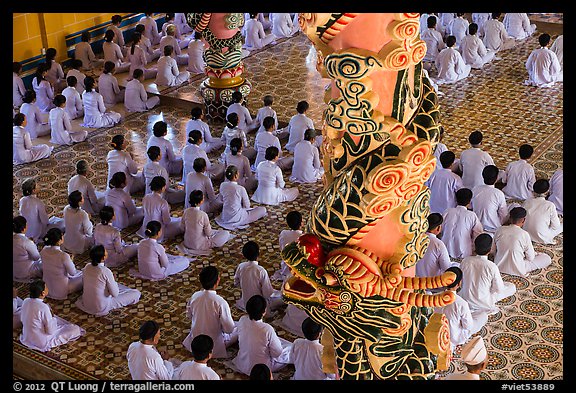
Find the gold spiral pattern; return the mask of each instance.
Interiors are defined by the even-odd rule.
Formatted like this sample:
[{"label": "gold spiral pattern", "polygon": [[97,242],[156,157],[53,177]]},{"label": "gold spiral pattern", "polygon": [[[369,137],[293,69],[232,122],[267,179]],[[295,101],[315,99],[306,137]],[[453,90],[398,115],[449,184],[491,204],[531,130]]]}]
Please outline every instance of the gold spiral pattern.
[{"label": "gold spiral pattern", "polygon": [[407,19],[409,20],[397,21],[389,24],[388,27],[389,33],[397,39],[406,39],[413,40],[419,35],[420,31],[419,26],[419,22],[412,19]]}]

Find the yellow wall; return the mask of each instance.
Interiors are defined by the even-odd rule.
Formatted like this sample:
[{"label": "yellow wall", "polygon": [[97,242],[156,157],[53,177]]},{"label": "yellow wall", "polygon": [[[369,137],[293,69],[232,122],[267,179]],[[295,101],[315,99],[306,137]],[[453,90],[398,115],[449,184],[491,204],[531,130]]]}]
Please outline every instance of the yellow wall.
[{"label": "yellow wall", "polygon": [[[13,61],[21,61],[36,56],[41,55],[41,50],[43,46],[42,39],[43,34],[47,43],[47,47],[54,47],[57,51],[56,61],[62,61],[67,59],[67,50],[65,42],[65,36],[78,31],[103,23],[109,22],[114,13],[46,13],[42,14],[34,13],[13,13]],[[45,33],[41,28],[40,18],[43,18],[45,29]],[[126,13],[120,13],[120,15],[126,15]]]}]

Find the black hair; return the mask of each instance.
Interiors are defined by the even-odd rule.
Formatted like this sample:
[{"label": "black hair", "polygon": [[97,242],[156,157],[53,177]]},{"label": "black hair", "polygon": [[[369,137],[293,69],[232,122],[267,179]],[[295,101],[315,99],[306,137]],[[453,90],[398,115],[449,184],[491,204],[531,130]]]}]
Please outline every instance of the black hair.
[{"label": "black hair", "polygon": [[236,103],[240,103],[243,98],[243,96],[241,92],[240,91],[237,91],[233,92],[231,97],[233,102]]},{"label": "black hair", "polygon": [[528,144],[522,144],[519,148],[519,155],[521,159],[529,159],[532,155],[534,150],[532,146]]},{"label": "black hair", "polygon": [[109,182],[109,187],[112,188],[124,188],[126,185],[126,180],[127,182],[126,174],[122,171],[114,173]]},{"label": "black hair", "polygon": [[456,41],[456,37],[452,35],[449,35],[446,39],[446,43],[447,47],[451,47],[455,45]]},{"label": "black hair", "polygon": [[138,68],[137,68],[133,70],[133,76],[132,74],[133,79],[139,79],[143,74],[144,76],[144,71],[142,69]]},{"label": "black hair", "polygon": [[71,64],[72,68],[77,70],[81,68],[83,65],[83,64],[82,60],[78,59],[72,59]]},{"label": "black hair", "polygon": [[467,206],[470,202],[473,196],[473,191],[467,188],[462,188],[456,191],[456,200],[458,205],[463,206]]},{"label": "black hair", "polygon": [[23,182],[21,186],[22,190],[24,196],[27,196],[32,195],[33,190],[36,188],[36,180],[33,178],[28,178],[23,181]]},{"label": "black hair", "polygon": [[36,69],[34,79],[38,80],[37,81],[37,84],[40,84],[41,81],[46,80],[44,76],[42,74],[47,71],[51,68],[48,64],[44,63],[40,63]]},{"label": "black hair", "polygon": [[29,89],[25,91],[23,98],[23,102],[26,103],[32,103],[36,98],[36,93],[33,89]]},{"label": "black hair", "polygon": [[309,105],[307,101],[301,101],[299,102],[298,103],[296,109],[298,113],[302,114],[308,110],[309,106]]},{"label": "black hair", "polygon": [[16,233],[22,233],[26,227],[27,223],[26,217],[22,216],[17,216],[13,218],[13,232]]},{"label": "black hair", "polygon": [[227,115],[227,122],[226,126],[229,128],[233,128],[237,126],[239,122],[239,118],[237,113],[233,112]]},{"label": "black hair", "polygon": [[26,118],[26,117],[24,113],[18,112],[20,113],[15,114],[13,120],[13,124],[16,126],[21,126],[24,122]]},{"label": "black hair", "polygon": [[194,39],[199,40],[202,38],[202,32],[196,31],[194,31]]},{"label": "black hair", "polygon": [[230,142],[230,150],[232,154],[232,155],[236,156],[241,149],[242,149],[243,145],[241,138],[233,138]]},{"label": "black hair", "polygon": [[255,261],[258,259],[259,253],[259,248],[258,244],[254,241],[248,241],[243,245],[242,252],[243,256],[249,261]]},{"label": "black hair", "polygon": [[175,16],[175,14],[173,13],[166,13],[165,21],[166,20],[173,20]]},{"label": "black hair", "polygon": [[533,191],[538,194],[542,194],[546,193],[549,190],[550,186],[549,181],[546,179],[539,179],[534,182],[533,187]]},{"label": "black hair", "polygon": [[63,236],[62,231],[58,228],[53,228],[49,229],[43,239],[45,246],[54,246],[61,240]]},{"label": "black hair", "polygon": [[469,135],[468,139],[470,144],[473,145],[477,145],[481,143],[483,139],[483,135],[481,131],[474,131]]},{"label": "black hair", "polygon": [[492,19],[498,19],[500,17],[501,13],[492,13]]},{"label": "black hair", "polygon": [[84,80],[85,91],[88,92],[90,92],[94,90],[95,81],[93,77],[90,76],[86,76]]},{"label": "black hair", "polygon": [[51,63],[55,58],[57,53],[56,49],[51,47],[46,50],[45,57],[45,63],[51,67]]},{"label": "black hair", "polygon": [[468,33],[469,35],[473,35],[477,33],[478,31],[478,26],[477,24],[473,22],[474,23],[470,23],[468,29]]},{"label": "black hair", "polygon": [[145,235],[148,237],[156,236],[160,231],[162,227],[161,223],[159,221],[153,220],[148,222],[146,226]]},{"label": "black hair", "polygon": [[214,344],[213,339],[209,336],[204,334],[200,334],[193,338],[191,345],[191,351],[195,361],[201,361],[207,359],[213,350]]},{"label": "black hair", "polygon": [[448,272],[453,272],[456,276],[455,281],[445,287],[448,289],[450,289],[456,286],[461,282],[463,277],[463,273],[461,269],[460,268],[456,266],[452,266],[445,271]]},{"label": "black hair", "polygon": [[427,19],[427,27],[430,28],[434,28],[436,26],[437,22],[437,21],[436,17],[432,16],[429,16]]},{"label": "black hair", "polygon": [[141,325],[139,329],[139,338],[143,341],[151,339],[156,335],[160,328],[159,324],[156,322],[152,320],[148,320]]},{"label": "black hair", "polygon": [[277,147],[275,146],[270,146],[266,148],[265,155],[265,159],[269,161],[274,159],[278,157],[279,151]]},{"label": "black hair", "polygon": [[189,138],[188,141],[189,143],[197,145],[200,140],[202,140],[203,135],[201,131],[199,130],[193,130],[189,132],[188,137]]},{"label": "black hair", "polygon": [[514,224],[518,223],[521,219],[526,217],[527,216],[527,212],[525,208],[518,206],[520,207],[514,207],[514,208],[510,210],[509,215],[511,223]]},{"label": "black hair", "polygon": [[428,231],[434,230],[435,229],[440,226],[443,222],[443,216],[439,213],[432,213],[427,216],[428,225]]},{"label": "black hair", "polygon": [[230,165],[226,168],[225,173],[225,175],[226,179],[231,180],[238,174],[238,169],[234,165]]},{"label": "black hair", "polygon": [[30,298],[31,298],[35,299],[40,297],[46,286],[45,282],[41,279],[37,279],[37,280],[32,281],[29,286]]},{"label": "black hair", "polygon": [[88,42],[90,41],[91,35],[89,31],[83,31],[81,35],[81,40],[84,42]]},{"label": "black hair", "polygon": [[104,64],[103,72],[106,74],[111,73],[115,68],[115,63],[111,61],[106,61]]},{"label": "black hair", "polygon": [[13,64],[13,72],[15,73],[19,73],[22,68],[22,64],[20,62],[16,61],[14,61]]},{"label": "black hair", "polygon": [[160,176],[155,176],[151,181],[149,186],[152,192],[153,191],[160,191],[162,188],[166,186],[166,180],[164,177]]},{"label": "black hair", "polygon": [[77,78],[73,75],[71,75],[66,78],[67,85],[71,87],[75,87],[77,84]]},{"label": "black hair", "polygon": [[250,13],[249,15],[251,19],[253,19],[257,17],[258,13]]},{"label": "black hair", "polygon": [[145,25],[144,25],[140,23],[138,23],[135,27],[135,32],[141,34],[145,31]]},{"label": "black hair", "polygon": [[106,30],[105,34],[105,38],[106,42],[112,42],[113,39],[115,35],[115,32],[113,30],[109,29],[110,30]]},{"label": "black hair", "polygon": [[302,322],[301,326],[304,337],[309,340],[314,340],[318,339],[320,335],[322,330],[322,326],[313,320],[309,317],[308,317]]},{"label": "black hair", "polygon": [[270,116],[268,116],[264,118],[262,124],[265,130],[268,130],[275,125],[275,121],[274,117]]},{"label": "black hair", "polygon": [[117,14],[111,17],[111,20],[112,24],[116,24],[121,22],[122,20],[122,16]]},{"label": "black hair", "polygon": [[499,172],[498,168],[494,165],[488,165],[483,168],[482,172],[482,176],[485,184],[488,185],[493,185],[495,184],[498,177]]},{"label": "black hair", "polygon": [[306,129],[304,133],[304,140],[309,141],[316,137],[316,131],[313,129]]},{"label": "black hair", "polygon": [[147,151],[147,156],[148,156],[150,160],[154,161],[160,156],[161,152],[160,148],[157,146],[150,146]]},{"label": "black hair", "polygon": [[273,102],[274,99],[272,95],[265,95],[263,98],[263,102],[264,106],[270,106],[274,103]]},{"label": "black hair", "polygon": [[544,46],[548,45],[551,39],[550,35],[548,33],[544,33],[540,35],[538,39],[540,46],[544,47]]},{"label": "black hair", "polygon": [[486,255],[490,252],[492,245],[492,238],[491,234],[483,233],[479,235],[475,239],[474,243],[475,247],[475,251],[477,255]]},{"label": "black hair", "polygon": [[171,56],[174,50],[174,49],[172,45],[165,45],[163,51],[164,56]]},{"label": "black hair", "polygon": [[205,266],[201,271],[199,275],[199,280],[203,289],[209,290],[213,288],[216,283],[218,279],[219,273],[218,269],[214,266]]},{"label": "black hair", "polygon": [[253,295],[246,303],[246,312],[248,313],[250,320],[258,321],[261,320],[265,312],[267,305],[267,301],[263,296],[259,295]]},{"label": "black hair", "polygon": [[252,367],[250,372],[249,379],[252,380],[271,380],[271,371],[267,364],[261,363],[257,363]]},{"label": "black hair", "polygon": [[192,108],[190,113],[193,120],[199,119],[201,116],[203,111],[201,107],[200,106],[196,106]]},{"label": "black hair", "polygon": [[160,121],[155,122],[153,126],[153,132],[154,136],[159,137],[160,137],[164,136],[167,132],[168,126],[166,122],[160,120]]},{"label": "black hair", "polygon": [[144,30],[146,28],[142,25],[140,24],[136,26],[135,31],[132,35],[132,42],[130,52],[130,54],[134,54],[135,49],[136,45],[140,42],[142,35],[138,30],[138,26],[142,26],[142,30]]},{"label": "black hair", "polygon": [[200,173],[204,172],[206,169],[207,165],[206,160],[202,157],[198,157],[194,159],[193,164],[193,168],[195,172]]},{"label": "black hair", "polygon": [[64,95],[60,94],[56,94],[53,100],[53,104],[57,107],[59,107],[64,104],[65,104],[66,100],[66,98]]},{"label": "black hair", "polygon": [[114,216],[114,210],[112,206],[107,206],[107,205],[102,207],[99,213],[99,217],[102,224],[107,225],[111,222]]},{"label": "black hair", "polygon": [[455,159],[455,154],[451,151],[448,150],[441,153],[439,159],[440,157],[440,162],[443,168],[447,169],[448,168],[454,163]]},{"label": "black hair", "polygon": [[302,217],[301,213],[295,210],[289,212],[286,216],[286,221],[289,227],[293,230],[297,230],[300,228],[302,221]]},{"label": "black hair", "polygon": [[110,145],[116,150],[121,150],[122,148],[123,142],[124,144],[125,139],[124,135],[120,134],[118,134],[113,136]]},{"label": "black hair", "polygon": [[74,190],[69,194],[68,199],[69,206],[76,209],[80,208],[80,202],[82,198],[82,193],[78,190]]},{"label": "black hair", "polygon": [[195,207],[199,205],[200,203],[204,198],[203,192],[200,190],[194,190],[190,192],[189,196],[189,200],[190,206]]},{"label": "black hair", "polygon": [[105,254],[105,249],[103,245],[99,244],[94,246],[90,249],[89,255],[91,260],[91,264],[94,266],[98,266],[99,262],[100,264],[104,258]]}]

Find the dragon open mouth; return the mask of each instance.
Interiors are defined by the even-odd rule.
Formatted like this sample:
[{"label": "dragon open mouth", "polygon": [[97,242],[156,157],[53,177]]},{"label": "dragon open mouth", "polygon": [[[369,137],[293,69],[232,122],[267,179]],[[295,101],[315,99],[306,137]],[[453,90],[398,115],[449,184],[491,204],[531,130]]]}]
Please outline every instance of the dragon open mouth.
[{"label": "dragon open mouth", "polygon": [[301,279],[295,276],[293,276],[286,281],[283,288],[286,293],[292,297],[295,297],[305,299],[310,299],[314,298],[316,293],[316,289],[304,280]]}]

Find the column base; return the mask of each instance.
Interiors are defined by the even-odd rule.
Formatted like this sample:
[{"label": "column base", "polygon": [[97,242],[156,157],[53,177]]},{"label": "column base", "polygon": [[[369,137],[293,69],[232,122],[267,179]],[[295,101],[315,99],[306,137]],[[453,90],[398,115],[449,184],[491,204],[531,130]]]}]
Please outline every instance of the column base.
[{"label": "column base", "polygon": [[226,113],[228,108],[232,102],[232,94],[236,91],[240,91],[244,97],[245,103],[247,100],[247,95],[251,92],[252,86],[248,80],[241,78],[235,86],[233,82],[227,86],[219,87],[218,86],[227,85],[221,81],[212,81],[210,77],[201,83],[200,90],[202,96],[204,100],[206,117],[213,121],[226,121]]}]

